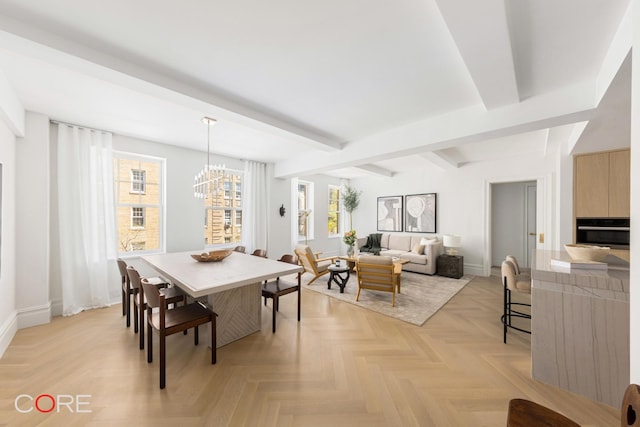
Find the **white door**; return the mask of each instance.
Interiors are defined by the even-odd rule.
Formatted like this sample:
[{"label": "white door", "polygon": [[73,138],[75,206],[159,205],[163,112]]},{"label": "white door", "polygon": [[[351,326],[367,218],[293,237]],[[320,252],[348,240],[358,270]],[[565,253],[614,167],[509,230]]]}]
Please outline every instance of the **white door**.
[{"label": "white door", "polygon": [[526,216],[525,220],[526,228],[526,233],[525,242],[526,240],[525,258],[522,262],[524,267],[530,267],[531,258],[536,248],[537,231],[536,226],[536,184],[526,184],[526,208],[525,212]]}]

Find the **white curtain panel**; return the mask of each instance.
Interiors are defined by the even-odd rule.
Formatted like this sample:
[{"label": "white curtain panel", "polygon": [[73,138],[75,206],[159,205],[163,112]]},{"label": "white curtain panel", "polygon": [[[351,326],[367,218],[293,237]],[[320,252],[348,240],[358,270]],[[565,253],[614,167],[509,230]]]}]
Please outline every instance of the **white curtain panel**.
[{"label": "white curtain panel", "polygon": [[268,238],[268,214],[269,180],[266,164],[252,161],[245,161],[243,199],[243,205],[242,244],[247,248],[247,253],[251,253],[254,249],[263,249],[267,250]]},{"label": "white curtain panel", "polygon": [[110,133],[72,126],[65,124],[58,124],[58,191],[61,277],[62,283],[63,315],[72,315],[87,309],[108,306],[112,300],[110,296],[119,292],[119,284],[109,280],[109,270],[113,267],[116,256],[116,234],[114,204],[113,175],[112,137]]}]

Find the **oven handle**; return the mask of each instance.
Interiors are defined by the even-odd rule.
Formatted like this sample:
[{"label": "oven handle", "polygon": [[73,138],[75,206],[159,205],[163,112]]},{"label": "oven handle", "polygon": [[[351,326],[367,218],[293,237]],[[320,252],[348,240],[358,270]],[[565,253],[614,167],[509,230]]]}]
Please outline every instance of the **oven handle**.
[{"label": "oven handle", "polygon": [[594,226],[578,226],[578,230],[592,230],[613,231],[630,231],[630,227],[610,227],[602,226],[604,227]]}]

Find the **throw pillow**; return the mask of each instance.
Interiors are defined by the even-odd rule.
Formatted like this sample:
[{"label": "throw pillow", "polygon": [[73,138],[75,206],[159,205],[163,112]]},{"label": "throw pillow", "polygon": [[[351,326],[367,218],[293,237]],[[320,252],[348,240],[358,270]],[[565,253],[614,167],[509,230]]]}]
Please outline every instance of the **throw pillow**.
[{"label": "throw pillow", "polygon": [[433,237],[435,238],[421,238],[421,239],[419,244],[425,246],[437,242],[437,238]]},{"label": "throw pillow", "polygon": [[424,254],[424,245],[419,244],[415,244],[412,249],[411,252],[417,254]]}]

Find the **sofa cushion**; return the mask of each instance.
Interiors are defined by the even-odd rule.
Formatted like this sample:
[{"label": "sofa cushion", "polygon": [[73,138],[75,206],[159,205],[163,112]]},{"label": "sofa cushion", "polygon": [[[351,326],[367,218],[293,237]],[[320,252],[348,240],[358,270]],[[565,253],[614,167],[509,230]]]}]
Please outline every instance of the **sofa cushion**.
[{"label": "sofa cushion", "polygon": [[411,235],[394,234],[389,236],[389,244],[388,249],[393,250],[399,250],[407,252],[411,251]]},{"label": "sofa cushion", "polygon": [[428,258],[428,256],[423,254],[422,255],[416,254],[412,252],[406,252],[399,255],[399,258],[408,260],[412,263],[419,264],[427,264]]},{"label": "sofa cushion", "polygon": [[408,253],[407,251],[390,249],[386,249],[388,250],[382,250],[380,253],[381,256],[388,256],[395,257],[399,257],[404,254]]},{"label": "sofa cushion", "polygon": [[380,247],[384,249],[389,249],[389,240],[390,234],[388,233],[383,233],[381,237],[380,243]]},{"label": "sofa cushion", "polygon": [[420,255],[424,253],[424,245],[422,245],[418,243],[419,244],[412,245],[411,253],[412,251],[412,253]]},{"label": "sofa cushion", "polygon": [[438,241],[436,236],[422,236],[418,237],[416,236],[415,238],[417,243],[422,244],[420,245],[425,245],[436,242]]}]

